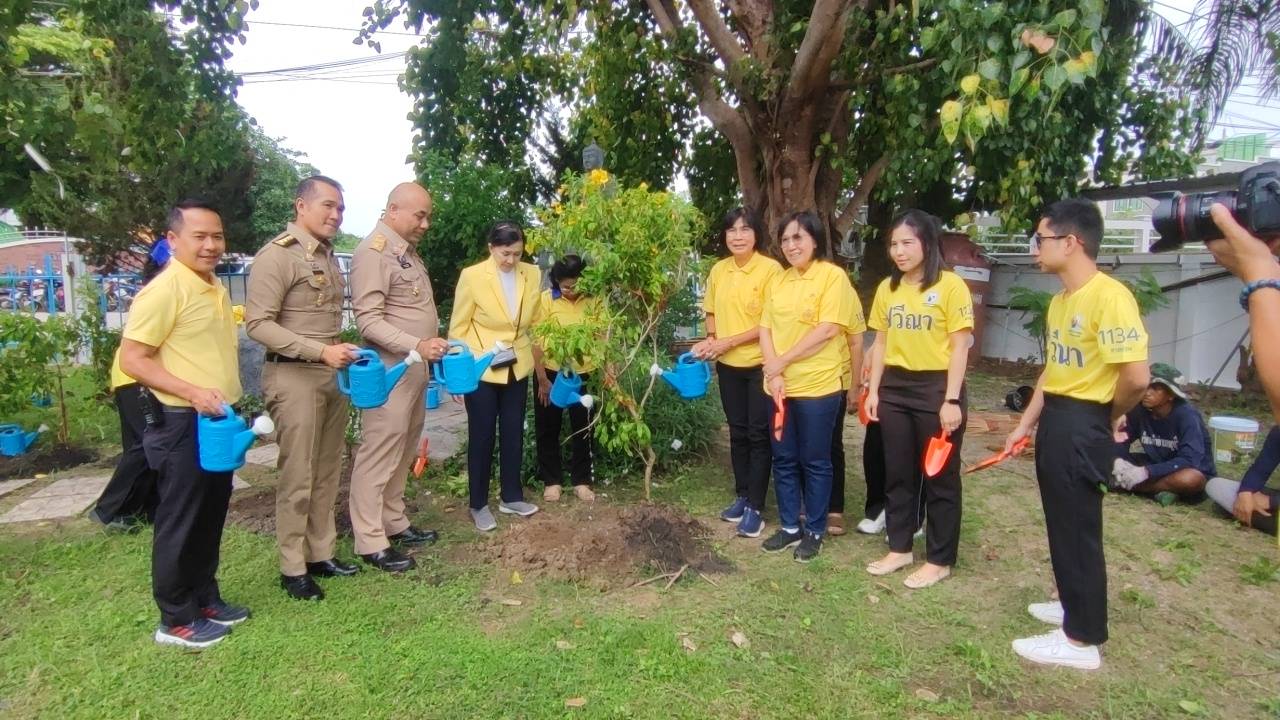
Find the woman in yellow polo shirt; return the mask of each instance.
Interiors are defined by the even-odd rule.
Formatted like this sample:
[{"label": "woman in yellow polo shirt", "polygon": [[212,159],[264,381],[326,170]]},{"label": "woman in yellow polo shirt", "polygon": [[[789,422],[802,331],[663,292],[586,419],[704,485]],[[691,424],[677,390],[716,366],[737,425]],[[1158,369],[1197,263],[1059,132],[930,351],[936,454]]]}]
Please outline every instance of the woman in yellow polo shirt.
[{"label": "woman in yellow polo shirt", "polygon": [[[136,530],[143,521],[153,522],[158,501],[156,472],[149,467],[142,445],[142,438],[145,426],[143,403],[155,402],[149,391],[123,372],[120,366],[120,351],[117,347],[110,371],[110,389],[117,409],[120,422],[122,452],[112,476],[96,502],[90,516],[111,530],[130,532]],[[145,286],[163,269],[170,259],[170,251],[167,239],[161,238],[155,242],[142,270],[141,285]]]},{"label": "woman in yellow polo shirt", "polygon": [[525,241],[522,229],[515,222],[503,221],[494,225],[487,234],[490,257],[463,270],[458,280],[448,333],[451,340],[465,341],[476,356],[494,349],[500,344],[514,351],[515,361],[485,370],[478,388],[464,397],[468,420],[468,470],[471,514],[478,530],[491,531],[497,526],[488,504],[495,435],[497,430],[501,487],[499,512],[529,517],[538,511],[538,506],[524,501],[521,474],[524,418],[528,394],[528,378],[534,369],[530,328],[539,312],[541,273],[535,265],[521,262]]},{"label": "woman in yellow polo shirt", "polygon": [[[550,402],[551,387],[561,367],[560,363],[544,354],[541,347],[535,342],[533,348],[537,394],[534,411],[538,473],[544,484],[544,501],[559,502],[562,490],[562,466],[561,433],[565,410]],[[594,302],[577,290],[577,284],[587,264],[577,255],[570,254],[556,261],[549,272],[550,289],[543,292],[536,324],[549,319],[566,326],[580,323]],[[579,500],[590,501],[596,499],[592,488],[592,432],[589,426],[590,409],[579,404],[569,406],[571,457],[569,467],[575,495]],[[594,366],[572,360],[569,365],[586,387]]]},{"label": "woman in yellow polo shirt", "polygon": [[[761,545],[766,552],[778,552],[795,545],[795,560],[806,563],[819,553],[826,529],[833,474],[831,448],[833,428],[844,407],[842,347],[847,347],[845,332],[852,311],[849,304],[856,299],[845,271],[820,257],[825,243],[825,227],[815,212],[808,211],[787,215],[780,224],[779,246],[790,267],[775,278],[768,291],[760,324],[759,342],[764,362],[761,370],[770,396],[785,409],[781,437],[773,434],[772,467],[781,528]],[[802,528],[799,519],[802,495],[806,517]]]},{"label": "woman in yellow polo shirt", "polygon": [[[927,562],[903,582],[910,589],[929,587],[948,576],[957,556],[961,511],[960,456],[965,417],[964,375],[973,326],[972,298],[962,279],[943,268],[939,221],[928,213],[909,209],[893,221],[888,252],[895,266],[877,289],[868,323],[877,333],[867,403],[867,414],[881,424],[886,465],[886,516],[890,553],[866,568],[872,575],[886,575],[913,563],[912,540],[918,526],[918,496],[925,495],[927,526]],[[923,469],[923,455],[929,440],[944,430],[954,447],[941,473],[926,479]]]},{"label": "woman in yellow polo shirt", "polygon": [[763,360],[759,344],[759,325],[767,287],[782,270],[778,262],[758,251],[767,236],[757,213],[740,206],[727,213],[722,222],[721,239],[731,255],[715,263],[709,274],[703,306],[706,315],[707,337],[691,349],[695,357],[716,361],[719,391],[729,429],[735,496],[733,503],[720,513],[721,520],[737,523],[738,536],[759,537],[764,525],[760,515],[766,498],[771,462],[769,433],[772,403],[764,391],[761,368]]}]

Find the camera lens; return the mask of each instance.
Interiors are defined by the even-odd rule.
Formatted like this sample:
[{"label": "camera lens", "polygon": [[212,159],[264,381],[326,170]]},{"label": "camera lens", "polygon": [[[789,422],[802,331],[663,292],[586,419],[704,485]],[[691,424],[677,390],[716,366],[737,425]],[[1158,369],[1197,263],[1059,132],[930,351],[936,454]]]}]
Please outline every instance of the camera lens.
[{"label": "camera lens", "polygon": [[1187,243],[1201,243],[1222,237],[1208,210],[1213,203],[1221,203],[1234,213],[1236,209],[1236,191],[1220,191],[1184,195],[1176,192],[1157,195],[1158,205],[1152,216],[1152,224],[1161,238],[1151,246],[1150,252],[1163,252],[1176,249]]}]

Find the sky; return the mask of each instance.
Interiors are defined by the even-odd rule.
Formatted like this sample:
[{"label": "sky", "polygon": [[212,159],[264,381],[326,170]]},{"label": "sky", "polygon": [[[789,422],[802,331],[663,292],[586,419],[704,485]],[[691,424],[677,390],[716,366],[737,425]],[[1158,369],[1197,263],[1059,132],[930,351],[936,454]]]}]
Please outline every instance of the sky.
[{"label": "sky", "polygon": [[[228,66],[245,77],[237,99],[269,135],[283,139],[284,146],[303,153],[306,160],[344,185],[347,210],[342,230],[363,237],[379,217],[388,192],[397,182],[414,179],[413,167],[405,161],[412,145],[411,100],[397,86],[397,76],[404,71],[403,52],[420,41],[396,23],[378,36],[382,45],[382,56],[366,46],[352,44],[368,0],[261,0],[260,8],[250,14],[246,45],[237,46]],[[1258,132],[1280,133],[1280,101],[1272,100],[1267,108],[1248,82],[1232,99],[1211,138]],[[1196,0],[1155,0],[1156,10],[1174,22],[1191,27],[1190,13]],[[262,72],[337,61],[370,60],[380,60],[321,71],[301,71],[266,75]]]}]

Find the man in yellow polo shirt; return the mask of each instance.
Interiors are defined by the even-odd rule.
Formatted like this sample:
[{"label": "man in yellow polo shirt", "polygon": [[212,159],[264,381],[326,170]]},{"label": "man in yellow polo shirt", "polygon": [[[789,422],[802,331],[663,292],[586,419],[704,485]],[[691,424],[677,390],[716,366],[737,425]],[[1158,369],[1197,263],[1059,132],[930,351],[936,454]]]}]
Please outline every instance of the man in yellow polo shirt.
[{"label": "man in yellow polo shirt", "polygon": [[174,258],[135,298],[123,335],[120,353],[122,371],[150,389],[158,402],[144,411],[147,421],[142,443],[150,466],[157,471],[158,506],[156,514],[152,555],[152,590],[162,618],[154,637],[157,643],[200,649],[221,641],[230,631],[230,626],[249,618],[249,610],[223,602],[216,579],[221,538],[231,492],[232,472],[205,472],[198,460],[197,415],[223,416],[225,405],[240,400],[236,329],[228,294],[213,272],[226,247],[221,220],[215,209],[199,200],[181,201],[169,214],[167,238]]},{"label": "man in yellow polo shirt", "polygon": [[1100,668],[1099,645],[1107,640],[1106,568],[1102,545],[1102,494],[1114,455],[1113,434],[1119,422],[1140,400],[1149,383],[1148,338],[1135,300],[1127,286],[1097,270],[1096,262],[1103,231],[1102,215],[1091,201],[1068,198],[1048,208],[1032,238],[1032,251],[1044,271],[1058,275],[1064,289],[1051,300],[1046,323],[1046,363],[1034,394],[1018,426],[1006,439],[1007,451],[1037,428],[1035,464],[1047,529],[1049,550],[1061,602],[1032,603],[1027,611],[1038,620],[1061,627],[1049,633],[1013,641],[1014,652],[1035,663],[1087,669]]}]

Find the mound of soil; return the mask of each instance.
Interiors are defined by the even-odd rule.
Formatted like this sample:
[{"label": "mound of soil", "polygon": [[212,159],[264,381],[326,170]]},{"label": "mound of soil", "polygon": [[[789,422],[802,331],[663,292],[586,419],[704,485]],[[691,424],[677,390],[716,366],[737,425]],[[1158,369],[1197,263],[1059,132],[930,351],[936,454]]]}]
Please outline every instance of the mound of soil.
[{"label": "mound of soil", "polygon": [[623,507],[577,505],[564,512],[540,513],[527,521],[516,523],[493,539],[481,552],[487,559],[522,573],[578,582],[592,580],[608,581],[644,573],[670,573],[688,564],[687,574],[731,572],[734,568],[732,563],[716,554],[708,540],[711,531],[681,510],[663,505],[642,505]]},{"label": "mound of soil", "polygon": [[0,480],[32,477],[37,474],[44,474],[76,467],[93,461],[98,457],[94,451],[67,445],[48,445],[37,443],[34,449],[22,455],[12,457],[0,455]]}]

